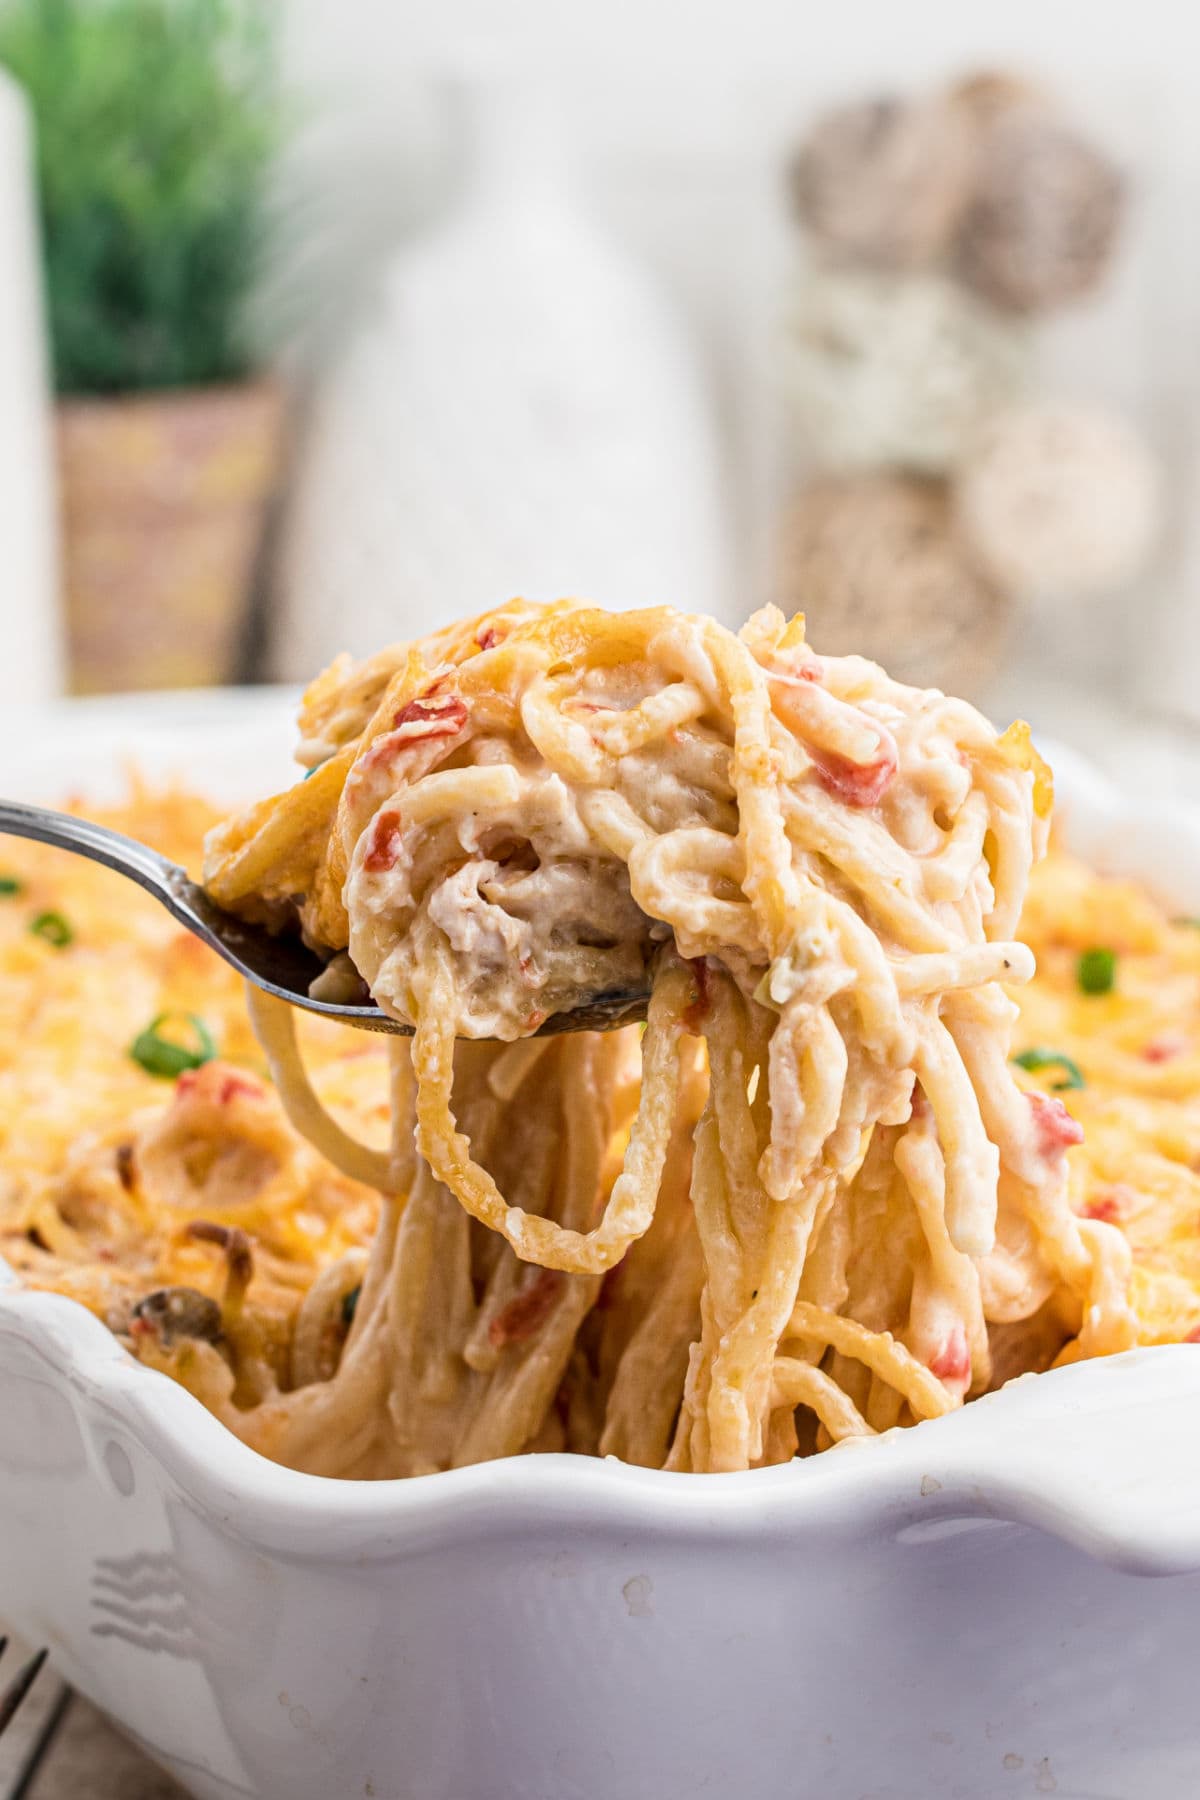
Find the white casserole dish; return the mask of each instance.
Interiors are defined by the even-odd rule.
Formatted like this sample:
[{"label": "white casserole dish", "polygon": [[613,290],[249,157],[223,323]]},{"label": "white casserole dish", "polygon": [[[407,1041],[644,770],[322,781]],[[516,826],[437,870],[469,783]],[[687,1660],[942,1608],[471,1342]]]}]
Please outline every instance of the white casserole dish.
[{"label": "white casserole dish", "polygon": [[[692,1800],[982,1800],[1053,1793],[1063,1800],[1190,1800],[1200,1791],[1200,1717],[1193,1668],[1200,1595],[1200,1348],[1149,1350],[1024,1381],[947,1419],[786,1467],[743,1475],[684,1477],[558,1456],[519,1459],[400,1483],[342,1484],[280,1470],[239,1444],[178,1386],[134,1363],[80,1306],[10,1288],[0,1294],[0,1610],[29,1637],[49,1644],[58,1668],[201,1799],[250,1794],[266,1800]],[[235,801],[286,776],[290,701],[274,693],[64,704],[0,724],[0,790],[28,798],[111,794],[127,756]],[[1200,814],[1124,798],[1066,752],[1055,754],[1071,841],[1106,866],[1144,875],[1179,904],[1200,907]]]}]

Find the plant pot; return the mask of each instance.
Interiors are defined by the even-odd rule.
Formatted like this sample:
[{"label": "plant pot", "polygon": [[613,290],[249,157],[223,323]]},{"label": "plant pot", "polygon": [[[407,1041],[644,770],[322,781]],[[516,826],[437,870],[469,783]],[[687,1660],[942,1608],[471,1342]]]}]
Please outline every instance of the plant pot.
[{"label": "plant pot", "polygon": [[63,531],[63,562],[71,688],[77,692],[214,685],[234,678],[247,629],[249,600],[267,512],[279,472],[283,411],[283,394],[274,380],[241,385],[105,398],[69,398],[58,403],[57,424]]}]

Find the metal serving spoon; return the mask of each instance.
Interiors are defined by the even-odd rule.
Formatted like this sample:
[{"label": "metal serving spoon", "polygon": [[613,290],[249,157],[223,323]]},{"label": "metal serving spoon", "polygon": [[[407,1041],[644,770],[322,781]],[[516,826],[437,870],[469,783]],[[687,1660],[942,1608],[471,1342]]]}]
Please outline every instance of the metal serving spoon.
[{"label": "metal serving spoon", "polygon": [[[277,936],[224,910],[178,865],[142,843],[85,819],[22,803],[0,800],[0,833],[37,840],[99,862],[134,881],[160,903],[184,927],[224,958],[239,974],[265,992],[301,1008],[371,1031],[411,1036],[413,1028],[390,1017],[375,1004],[343,1005],[310,998],[309,987],[326,965],[296,936]],[[595,995],[586,1005],[550,1016],[534,1036],[581,1030],[607,1030],[645,1018],[648,994],[623,991]]]}]

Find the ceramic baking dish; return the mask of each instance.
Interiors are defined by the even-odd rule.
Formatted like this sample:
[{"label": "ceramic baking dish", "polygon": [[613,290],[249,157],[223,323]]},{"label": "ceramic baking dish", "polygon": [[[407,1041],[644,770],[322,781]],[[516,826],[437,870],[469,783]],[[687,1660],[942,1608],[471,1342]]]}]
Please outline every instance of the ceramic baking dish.
[{"label": "ceramic baking dish", "polygon": [[[1022,1381],[952,1417],[803,1463],[744,1475],[683,1477],[558,1456],[518,1459],[400,1483],[342,1484],[280,1470],[240,1445],[179,1387],[134,1363],[80,1306],[9,1287],[0,1293],[0,1609],[27,1635],[50,1645],[57,1667],[197,1796],[307,1800],[963,1800],[1054,1794],[1065,1800],[1193,1800],[1200,1791],[1200,1718],[1194,1670],[1200,1610],[1200,1346],[1150,1350]],[[235,800],[283,776],[288,706],[279,695],[241,695],[64,706],[0,726],[0,790],[32,798],[112,790],[127,755]],[[1106,865],[1145,875],[1178,903],[1200,904],[1200,815],[1126,798],[1060,751],[1061,802],[1073,842]]]}]

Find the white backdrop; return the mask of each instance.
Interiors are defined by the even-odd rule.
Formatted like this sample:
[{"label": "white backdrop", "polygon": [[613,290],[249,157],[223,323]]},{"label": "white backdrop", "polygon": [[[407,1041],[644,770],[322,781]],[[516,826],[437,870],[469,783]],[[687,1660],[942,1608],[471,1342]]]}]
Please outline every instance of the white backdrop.
[{"label": "white backdrop", "polygon": [[[1002,5],[973,0],[666,0],[436,0],[289,0],[287,46],[290,71],[306,94],[312,120],[305,141],[305,161],[320,195],[336,193],[350,204],[335,208],[348,239],[358,232],[360,249],[425,205],[432,180],[434,127],[420,79],[470,43],[496,45],[549,78],[560,92],[583,147],[594,155],[598,191],[630,189],[613,207],[633,236],[641,236],[646,205],[629,170],[690,170],[694,181],[725,190],[755,131],[783,128],[815,97],[878,79],[907,83],[992,59],[1046,73],[1069,89],[1116,89],[1139,115],[1151,110],[1165,155],[1176,169],[1200,167],[1200,131],[1189,121],[1200,95],[1200,9],[1183,0],[1006,0]],[[657,252],[705,322],[727,245],[715,232],[706,255],[681,250],[689,234],[660,219]]]},{"label": "white backdrop", "polygon": [[[440,203],[449,166],[426,76],[467,45],[483,43],[540,72],[559,94],[585,164],[590,205],[656,269],[681,303],[709,360],[736,452],[754,445],[745,363],[765,262],[762,162],[765,147],[794,135],[813,106],[871,82],[912,83],[992,62],[1043,75],[1086,113],[1102,115],[1104,135],[1133,170],[1139,191],[1137,256],[1127,254],[1114,293],[1091,319],[1069,321],[1052,347],[1053,379],[1070,389],[1079,366],[1092,393],[1134,412],[1175,465],[1177,553],[1144,592],[1137,640],[1171,646],[1170,656],[1150,650],[1132,675],[1121,621],[1097,616],[1090,631],[1026,635],[1018,685],[1029,694],[1049,668],[1048,713],[1069,657],[1081,690],[1131,694],[1200,720],[1200,533],[1193,531],[1196,418],[1200,415],[1200,251],[1194,226],[1200,203],[1200,9],[1184,0],[1008,0],[1004,5],[969,0],[661,0],[436,0],[290,0],[288,57],[310,112],[296,161],[314,224],[304,294],[324,299],[323,320],[336,339],[353,293],[365,290],[380,256]],[[743,477],[743,527],[748,531],[761,481],[748,454],[733,458]]]}]

